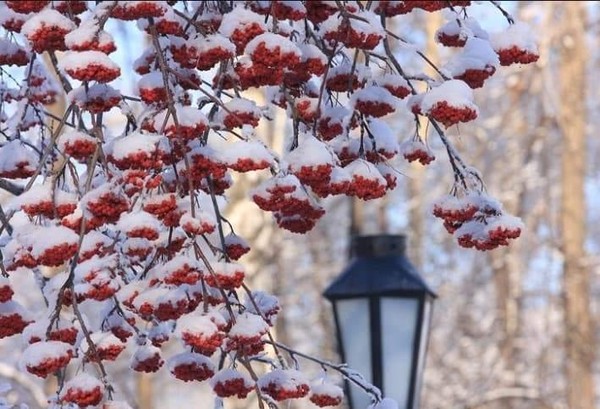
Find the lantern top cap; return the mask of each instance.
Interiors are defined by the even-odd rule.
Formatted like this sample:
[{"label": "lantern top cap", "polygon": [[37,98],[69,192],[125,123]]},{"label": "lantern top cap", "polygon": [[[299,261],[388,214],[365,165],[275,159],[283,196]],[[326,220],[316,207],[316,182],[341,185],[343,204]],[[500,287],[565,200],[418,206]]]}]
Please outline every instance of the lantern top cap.
[{"label": "lantern top cap", "polygon": [[351,248],[351,259],[349,264],[340,275],[324,292],[324,296],[330,300],[349,298],[380,296],[419,297],[436,297],[435,293],[428,286],[406,256],[406,237],[402,235],[374,235],[372,236],[357,236],[352,239]]},{"label": "lantern top cap", "polygon": [[371,257],[392,256],[396,255],[399,256],[405,255],[406,247],[406,236],[402,235],[372,235],[368,236],[356,236],[352,238],[351,245],[351,257]]}]

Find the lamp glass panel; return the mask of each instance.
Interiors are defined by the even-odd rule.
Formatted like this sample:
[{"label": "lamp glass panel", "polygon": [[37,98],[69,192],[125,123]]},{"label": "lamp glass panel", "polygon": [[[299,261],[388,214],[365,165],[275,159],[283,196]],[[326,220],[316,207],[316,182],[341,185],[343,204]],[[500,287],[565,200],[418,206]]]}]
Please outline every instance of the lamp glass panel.
[{"label": "lamp glass panel", "polygon": [[415,339],[419,307],[419,299],[383,297],[380,302],[381,320],[382,347],[383,389],[384,395],[397,401],[400,409],[413,409],[408,407],[408,403],[413,362]]},{"label": "lamp glass panel", "polygon": [[[370,315],[369,300],[365,298],[360,299],[351,299],[337,300],[336,304],[340,334],[346,362],[353,369],[360,373],[368,382],[372,382],[371,353]],[[371,402],[370,397],[362,390],[350,383],[350,393],[354,408],[366,408]]]},{"label": "lamp glass panel", "polygon": [[422,386],[423,374],[425,363],[425,357],[427,350],[432,310],[432,299],[428,298],[424,304],[423,317],[423,321],[421,329],[421,333],[419,349],[416,380],[415,395],[415,403],[413,407],[418,408],[420,403],[420,391]]}]

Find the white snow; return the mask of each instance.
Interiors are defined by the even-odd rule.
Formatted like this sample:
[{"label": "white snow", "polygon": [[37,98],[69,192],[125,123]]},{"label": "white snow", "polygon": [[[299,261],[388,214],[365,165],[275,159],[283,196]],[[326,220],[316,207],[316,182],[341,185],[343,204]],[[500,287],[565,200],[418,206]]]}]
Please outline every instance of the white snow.
[{"label": "white snow", "polygon": [[70,355],[73,353],[73,347],[69,344],[58,341],[47,341],[43,342],[39,342],[29,345],[23,352],[20,359],[20,362],[23,368],[28,367],[35,367],[40,365],[45,361]]},{"label": "white snow", "polygon": [[33,172],[35,169],[38,159],[33,151],[28,148],[17,139],[14,139],[6,143],[0,147],[0,172],[8,172],[16,170],[18,166],[24,165],[22,169]]},{"label": "white snow", "polygon": [[[201,125],[208,126],[208,120],[205,114],[200,110],[191,106],[184,106],[180,104],[175,104],[175,111],[177,118],[177,123],[182,127],[193,127]],[[155,115],[153,121],[156,129],[160,129],[162,126],[168,113],[168,110],[164,110]],[[175,124],[174,116],[169,114],[166,124],[166,128],[176,125]]]},{"label": "white snow", "polygon": [[376,166],[369,162],[361,158],[360,158],[353,161],[345,167],[346,171],[351,174],[353,178],[359,176],[366,179],[373,180],[377,180],[379,185],[387,185],[387,181],[385,179],[378,170]]},{"label": "white snow", "polygon": [[93,390],[99,388],[102,394],[104,393],[104,386],[102,382],[95,377],[85,372],[81,372],[65,383],[59,398],[64,398],[71,390],[75,391],[79,391],[88,392]]},{"label": "white snow", "polygon": [[10,201],[7,207],[9,209],[16,209],[24,207],[22,206],[34,205],[45,202],[53,202],[58,206],[68,204],[77,204],[77,195],[57,188],[53,193],[51,183],[46,183],[44,184],[38,184],[34,185],[28,190],[24,192]]},{"label": "white snow", "polygon": [[[107,349],[113,346],[124,347],[124,343],[111,332],[95,332],[89,335],[92,342],[97,350]],[[83,337],[80,347],[81,351],[85,354],[89,351],[89,346],[87,338]]]},{"label": "white snow", "polygon": [[139,346],[134,353],[131,359],[131,366],[134,367],[137,363],[146,361],[152,359],[156,356],[161,356],[161,349],[151,344],[144,344],[146,345]]},{"label": "white snow", "polygon": [[196,50],[198,54],[203,54],[212,50],[217,49],[221,49],[231,54],[231,56],[235,55],[236,51],[235,45],[226,37],[220,34],[216,33],[205,36],[199,34],[195,37],[187,41],[187,46]]},{"label": "white snow", "polygon": [[264,17],[242,6],[238,5],[230,12],[224,15],[219,28],[219,33],[229,38],[237,28],[244,32],[245,26],[256,24],[261,27],[264,31],[268,30],[264,22]]},{"label": "white snow", "polygon": [[350,99],[350,106],[355,107],[357,103],[361,101],[365,102],[369,101],[387,104],[394,107],[398,104],[398,99],[393,96],[387,89],[379,86],[368,86],[358,90],[353,93]]},{"label": "white snow", "polygon": [[260,44],[264,44],[266,49],[273,52],[279,49],[280,55],[291,54],[295,56],[299,59],[302,57],[302,52],[297,45],[288,39],[280,35],[268,32],[267,32],[257,36],[246,45],[245,54],[252,55]]},{"label": "white snow", "polygon": [[305,62],[310,59],[316,59],[320,60],[323,65],[327,65],[328,61],[327,57],[316,45],[308,43],[302,43],[298,45],[298,46],[302,54],[301,61]]},{"label": "white snow", "polygon": [[174,333],[178,338],[182,338],[185,333],[197,336],[211,337],[219,332],[217,325],[213,323],[209,316],[195,312],[193,313],[187,314],[179,318]]},{"label": "white snow", "polygon": [[[4,38],[0,38],[0,55],[9,55],[11,56],[16,54],[20,51],[26,51],[25,49],[14,42]],[[26,55],[29,55],[28,51]]]},{"label": "white snow", "polygon": [[335,165],[336,161],[335,156],[328,145],[309,134],[301,134],[299,137],[298,147],[291,151],[285,156],[285,160],[289,163],[290,170],[294,172],[300,171],[301,167],[311,167],[321,165]]},{"label": "white snow", "polygon": [[[368,123],[369,128],[374,138],[377,151],[393,154],[397,153],[399,150],[399,146],[397,138],[397,133],[384,121],[377,119],[370,119]],[[367,149],[372,149],[373,141],[369,138],[365,137],[364,140]]]},{"label": "white snow", "polygon": [[499,228],[511,230],[516,230],[518,229],[523,230],[525,226],[522,220],[518,217],[506,214],[502,214],[501,216],[495,217],[490,220],[486,226],[486,230],[489,232]]},{"label": "white snow", "polygon": [[74,272],[76,281],[87,281],[93,278],[94,282],[104,277],[106,281],[111,281],[111,275],[110,271],[116,268],[118,264],[116,254],[103,257],[95,256],[78,264],[75,268]]},{"label": "white snow", "polygon": [[399,75],[395,74],[388,74],[390,73],[379,76],[375,80],[378,85],[383,87],[388,86],[396,88],[396,87],[400,87],[410,89],[409,85],[405,78]]},{"label": "white snow", "polygon": [[74,130],[66,132],[60,136],[60,138],[57,143],[58,147],[63,152],[67,146],[72,145],[79,141],[80,142],[87,142],[91,143],[96,144],[96,138],[83,132]]},{"label": "white snow", "polygon": [[161,280],[169,276],[173,273],[179,270],[184,269],[191,269],[197,271],[201,273],[202,269],[200,263],[194,258],[184,255],[179,254],[170,260],[163,264],[159,264],[154,267],[149,271],[149,275],[157,278]]},{"label": "white snow", "polygon": [[[349,18],[348,20],[352,29],[358,33],[366,36],[373,35],[384,37],[386,34],[381,24],[380,18],[374,13],[367,10],[354,13],[357,18]],[[320,26],[318,32],[320,36],[322,36],[329,32],[333,32],[338,31],[343,20],[338,13],[334,13],[325,20]]]},{"label": "white snow", "polygon": [[19,236],[19,241],[29,248],[31,248],[31,255],[35,258],[39,258],[45,251],[62,244],[77,245],[79,237],[73,230],[63,226],[35,226],[35,228]]},{"label": "white snow", "polygon": [[39,30],[45,27],[57,27],[66,31],[73,31],[76,27],[75,23],[55,10],[49,8],[33,14],[33,16],[27,19],[23,25],[21,31],[26,37],[30,37]]},{"label": "white snow", "polygon": [[466,83],[460,80],[448,80],[438,86],[433,88],[424,94],[420,105],[423,112],[427,112],[437,104],[438,102],[445,101],[452,107],[461,107],[470,108],[477,111],[477,107],[473,104],[473,91]]},{"label": "white snow", "polygon": [[109,150],[111,155],[118,160],[126,159],[129,155],[133,155],[140,153],[153,154],[157,149],[159,144],[164,137],[158,134],[136,132],[120,138],[115,139],[112,143]]},{"label": "white snow", "polygon": [[121,231],[126,233],[126,234],[136,229],[144,228],[148,228],[156,232],[160,231],[162,226],[159,220],[153,215],[144,211],[137,211],[135,212],[124,212],[119,219],[117,223],[116,228]]},{"label": "white snow", "polygon": [[511,24],[505,31],[498,33],[493,33],[491,37],[491,42],[494,50],[498,51],[511,48],[511,47],[516,46],[521,49],[537,55],[538,50],[536,37],[531,27],[522,22],[516,22],[515,24]]},{"label": "white snow", "polygon": [[283,389],[294,390],[301,385],[308,385],[309,383],[304,374],[298,370],[292,369],[275,369],[272,371],[267,373],[259,378],[257,383],[260,389],[267,387],[272,383]]},{"label": "white snow", "polygon": [[234,164],[241,159],[252,159],[253,162],[267,162],[271,166],[274,162],[274,158],[269,149],[260,140],[254,139],[253,140],[243,141],[239,140],[224,146],[220,153],[220,157],[226,164],[230,165]]},{"label": "white snow", "polygon": [[92,43],[93,41],[97,41],[99,47],[104,47],[114,42],[112,35],[104,30],[100,30],[97,19],[92,18],[81,22],[78,27],[65,36],[65,45],[70,49],[80,47],[87,43]]},{"label": "white snow", "polygon": [[269,327],[268,323],[263,320],[263,318],[257,315],[245,312],[236,316],[235,324],[232,327],[229,332],[229,336],[234,337],[240,337],[249,338],[263,335],[268,331]]},{"label": "white snow", "polygon": [[69,51],[64,53],[58,64],[60,69],[67,71],[74,71],[84,69],[90,66],[100,66],[112,71],[120,70],[119,66],[114,62],[105,54],[99,51]]},{"label": "white snow", "polygon": [[246,388],[250,388],[254,385],[254,381],[245,373],[236,370],[231,368],[224,368],[218,372],[211,378],[209,382],[212,387],[220,383],[224,383],[230,380],[237,379],[242,379]]},{"label": "white snow", "polygon": [[332,383],[327,381],[320,380],[311,383],[310,387],[312,395],[326,395],[333,398],[338,398],[342,399],[344,395],[343,389],[340,387]]},{"label": "white snow", "polygon": [[242,264],[230,262],[215,262],[211,264],[215,274],[225,277],[231,277],[241,272],[243,275],[245,272],[245,268]]},{"label": "white snow", "polygon": [[[105,100],[109,100],[115,98],[122,98],[121,92],[107,84],[100,83],[96,83],[86,88],[83,86],[75,88],[67,94],[67,100],[69,103],[76,102],[85,102],[85,101],[98,99]],[[64,134],[61,138],[64,138]]]},{"label": "white snow", "polygon": [[184,352],[173,356],[167,361],[167,366],[172,373],[176,367],[180,365],[191,364],[198,366],[202,366],[207,368],[213,372],[216,370],[215,366],[211,359],[203,355],[195,353],[188,352]]},{"label": "white snow", "polygon": [[471,37],[476,37],[485,40],[489,39],[488,33],[482,29],[477,20],[470,18],[464,19],[454,19],[450,20],[437,30],[434,38],[439,42],[439,38],[442,34],[453,37],[458,36],[461,40],[465,40]]},{"label": "white snow", "polygon": [[370,79],[372,75],[369,67],[359,63],[356,64],[353,72],[353,63],[345,61],[340,64],[336,66],[330,68],[327,75],[327,78],[332,78],[338,75],[348,75],[351,73],[356,76],[358,82],[361,83],[365,81]]},{"label": "white snow", "polygon": [[138,82],[138,89],[150,89],[163,88],[164,84],[163,77],[160,71],[153,71],[149,73],[142,76]]},{"label": "white snow", "polygon": [[499,57],[492,47],[489,41],[474,37],[470,37],[467,41],[461,53],[456,54],[445,66],[444,69],[448,70],[452,76],[457,76],[463,74],[467,69],[483,70],[487,67],[492,67],[497,68],[499,65]]},{"label": "white snow", "polygon": [[[248,312],[253,313],[258,315],[259,313],[263,314],[267,312],[272,311],[279,309],[280,304],[278,298],[275,296],[267,293],[263,291],[253,291],[251,294],[252,299],[250,299],[250,295],[246,295],[246,300],[245,298],[244,304]],[[256,310],[255,303],[258,308],[260,311]]]}]

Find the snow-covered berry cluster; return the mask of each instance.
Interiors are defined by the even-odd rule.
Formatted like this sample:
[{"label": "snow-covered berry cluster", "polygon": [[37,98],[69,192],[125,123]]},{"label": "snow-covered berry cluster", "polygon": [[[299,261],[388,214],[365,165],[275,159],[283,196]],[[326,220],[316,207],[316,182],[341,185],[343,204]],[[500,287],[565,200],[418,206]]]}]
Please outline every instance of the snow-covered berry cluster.
[{"label": "snow-covered berry cluster", "polygon": [[433,211],[434,216],[443,219],[446,230],[457,238],[458,244],[464,247],[480,250],[491,250],[500,246],[508,245],[509,241],[519,237],[523,228],[523,224],[518,218],[505,213],[500,203],[483,193],[479,192],[469,192],[461,196],[450,195],[443,197],[434,204]]}]

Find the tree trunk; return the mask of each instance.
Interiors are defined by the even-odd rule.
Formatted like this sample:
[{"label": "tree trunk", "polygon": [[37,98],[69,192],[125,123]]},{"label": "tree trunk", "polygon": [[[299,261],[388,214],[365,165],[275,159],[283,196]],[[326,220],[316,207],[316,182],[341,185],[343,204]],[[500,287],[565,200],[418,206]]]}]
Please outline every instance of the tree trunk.
[{"label": "tree trunk", "polygon": [[152,379],[151,375],[143,373],[136,374],[138,409],[152,409],[154,405],[153,404],[153,390]]},{"label": "tree trunk", "polygon": [[561,2],[557,5],[562,26],[559,48],[560,109],[559,120],[563,138],[562,157],[562,187],[560,225],[562,230],[563,272],[563,300],[564,304],[567,400],[567,406],[572,409],[594,409],[593,358],[594,343],[590,305],[590,274],[584,263],[584,243],[586,235],[586,210],[584,188],[584,181],[586,170],[586,155],[585,136],[586,115],[585,92],[588,85],[585,80],[586,56],[585,24],[586,18],[585,3],[575,2]]}]

